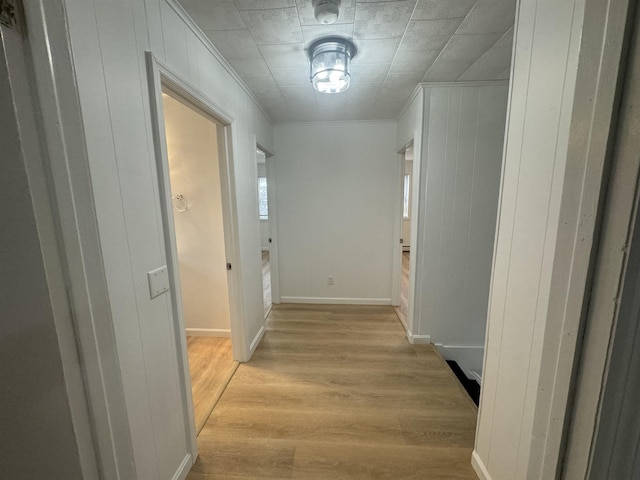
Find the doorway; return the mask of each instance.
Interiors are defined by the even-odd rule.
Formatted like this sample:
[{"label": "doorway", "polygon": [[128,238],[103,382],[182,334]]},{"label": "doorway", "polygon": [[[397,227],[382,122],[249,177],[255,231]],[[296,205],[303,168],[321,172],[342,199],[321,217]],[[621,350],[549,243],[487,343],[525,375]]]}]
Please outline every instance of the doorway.
[{"label": "doorway", "polygon": [[271,247],[272,243],[270,223],[268,178],[267,171],[267,153],[258,147],[256,150],[256,158],[258,177],[258,219],[260,231],[260,244],[263,299],[264,317],[267,317],[272,307],[272,303]]},{"label": "doorway", "polygon": [[173,222],[176,244],[180,286],[190,371],[196,432],[201,431],[237,366],[232,354],[229,291],[227,277],[220,162],[219,153],[218,124],[213,120],[164,88],[162,94]]},{"label": "doorway", "polygon": [[413,167],[414,153],[413,142],[410,142],[400,154],[401,170],[402,174],[401,179],[402,184],[401,193],[401,208],[402,222],[400,244],[401,257],[399,300],[398,305],[393,306],[397,315],[406,331],[409,306],[409,286],[411,243],[411,213],[413,174]]}]

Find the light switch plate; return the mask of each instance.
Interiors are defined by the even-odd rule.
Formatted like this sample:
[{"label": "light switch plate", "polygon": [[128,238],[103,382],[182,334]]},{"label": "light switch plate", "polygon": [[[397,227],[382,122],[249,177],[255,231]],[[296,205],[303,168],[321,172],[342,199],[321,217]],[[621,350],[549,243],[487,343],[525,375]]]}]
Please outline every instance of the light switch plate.
[{"label": "light switch plate", "polygon": [[166,292],[170,289],[169,282],[167,266],[165,265],[147,273],[149,286],[150,294],[151,299],[155,298],[160,295]]}]

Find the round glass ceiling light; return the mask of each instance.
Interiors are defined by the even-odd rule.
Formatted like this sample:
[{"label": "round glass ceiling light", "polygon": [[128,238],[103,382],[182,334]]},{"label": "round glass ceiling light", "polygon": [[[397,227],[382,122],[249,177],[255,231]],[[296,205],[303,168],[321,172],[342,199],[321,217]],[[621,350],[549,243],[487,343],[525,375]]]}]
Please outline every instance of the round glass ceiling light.
[{"label": "round glass ceiling light", "polygon": [[310,80],[315,90],[321,93],[338,93],[346,91],[349,87],[351,78],[350,71],[351,59],[356,55],[356,47],[350,42],[341,38],[332,37],[316,41],[309,49],[310,71]]},{"label": "round glass ceiling light", "polygon": [[339,7],[342,0],[313,0],[312,5],[314,9],[314,16],[319,23],[327,25],[335,23],[337,21],[339,14]]}]

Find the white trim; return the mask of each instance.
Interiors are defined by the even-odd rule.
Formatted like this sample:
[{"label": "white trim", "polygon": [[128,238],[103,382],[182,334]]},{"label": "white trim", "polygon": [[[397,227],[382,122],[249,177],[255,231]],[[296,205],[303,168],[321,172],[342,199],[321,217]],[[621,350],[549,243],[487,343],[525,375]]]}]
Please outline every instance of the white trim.
[{"label": "white trim", "polygon": [[304,297],[284,296],[280,298],[282,303],[320,304],[333,304],[340,305],[344,304],[349,305],[391,305],[391,298],[364,298],[322,297]]},{"label": "white trim", "polygon": [[391,292],[391,303],[395,306],[399,306],[401,302],[402,272],[402,259],[403,245],[399,245],[399,240],[403,238],[403,214],[402,207],[404,178],[405,172],[405,154],[406,150],[413,141],[413,137],[397,154],[397,170],[396,174],[399,175],[399,182],[396,182],[395,205],[393,218],[395,237],[393,241]]},{"label": "white trim", "polygon": [[495,86],[505,86],[509,84],[509,80],[490,80],[486,81],[472,81],[450,82],[423,82],[418,85],[424,88],[441,87],[472,87]]},{"label": "white trim", "polygon": [[171,480],[185,480],[194,462],[191,454],[187,454],[184,458],[176,472]]},{"label": "white trim", "polygon": [[217,337],[231,337],[231,329],[222,329],[200,328],[186,328],[185,330],[187,336],[194,336]]},{"label": "white trim", "polygon": [[274,124],[273,120],[260,103],[252,92],[241,78],[228,62],[217,49],[184,8],[175,0],[164,0],[170,8],[172,8],[185,24],[196,36],[236,82],[244,91],[271,124]]},{"label": "white trim", "polygon": [[424,209],[420,207],[425,195],[421,187],[423,185],[422,172],[426,172],[426,161],[423,165],[423,158],[426,154],[426,149],[423,155],[423,150],[425,123],[425,117],[427,97],[424,93],[424,89],[420,89],[416,100],[418,104],[416,123],[413,135],[414,158],[412,163],[413,167],[411,178],[412,184],[411,205],[410,234],[409,245],[415,246],[409,260],[409,283],[407,317],[407,326],[413,331],[420,331],[421,303],[419,301],[416,314],[416,292],[422,291],[422,282],[423,266],[421,262],[423,258],[423,253],[421,249],[420,219]]},{"label": "white trim", "polygon": [[161,90],[165,87],[191,107],[200,111],[212,120],[217,126],[219,142],[219,159],[226,260],[235,267],[227,273],[229,296],[231,334],[234,359],[244,361],[248,359],[242,303],[240,296],[241,277],[239,255],[237,217],[233,173],[233,152],[237,151],[232,133],[234,120],[230,115],[193,86],[159,62],[151,52],[146,52],[147,72],[148,77],[154,149],[158,179],[158,188],[163,224],[163,230],[171,291],[171,300],[174,322],[174,332],[179,365],[180,387],[183,398],[185,422],[185,433],[189,443],[188,450],[193,458],[197,458],[197,447],[192,395],[180,285],[176,238],[171,201],[167,146]]},{"label": "white trim", "polygon": [[295,121],[287,122],[279,122],[273,125],[275,126],[288,125],[293,124],[303,126],[310,126],[326,124],[336,125],[345,124],[363,124],[382,123],[386,122],[396,124],[398,119],[390,118],[387,119],[361,120],[317,120],[303,121],[293,122]]},{"label": "white trim", "polygon": [[250,356],[254,353],[259,344],[263,337],[266,331],[265,327],[263,326],[262,326],[252,341],[249,348]]},{"label": "white trim", "polygon": [[[268,247],[270,267],[271,295],[271,305],[280,303],[279,272],[279,249],[277,221],[278,217],[277,204],[277,180],[275,159],[272,152],[265,148],[258,142],[256,137],[255,142],[258,148],[262,150],[265,154],[265,165],[267,181],[267,194],[269,214],[268,225],[268,237],[272,240]],[[265,315],[265,319],[270,312],[271,306],[269,310]]]},{"label": "white trim", "polygon": [[[51,185],[50,198],[54,224],[59,235],[62,269],[65,276],[65,290],[72,312],[73,327],[76,334],[74,347],[81,358],[85,391],[75,388],[69,392],[71,415],[75,421],[85,415],[82,411],[87,407],[91,415],[86,426],[93,429],[95,449],[87,454],[97,458],[102,474],[107,478],[135,478],[135,464],[121,374],[111,311],[101,250],[82,114],[80,106],[63,1],[38,0],[22,3],[28,26],[28,48],[32,64],[34,77],[34,98],[38,106],[43,133],[42,146],[47,167],[43,176]],[[84,468],[92,461],[82,451]],[[56,318],[56,333],[61,336],[60,319]],[[58,307],[59,299],[52,297],[53,308]],[[63,352],[62,361],[67,362],[68,354]],[[64,364],[65,376],[70,372]],[[85,434],[79,429],[79,439]],[[78,395],[86,397],[78,402]],[[78,447],[85,451],[87,445]]]},{"label": "white trim", "polygon": [[162,80],[158,62],[151,53],[147,52],[146,57],[150,107],[153,141],[156,164],[159,201],[161,208],[163,238],[165,246],[174,328],[173,332],[178,360],[178,370],[180,381],[180,389],[183,405],[185,435],[187,439],[187,449],[195,458],[197,454],[195,419],[188,359],[183,312],[175,229],[171,201],[166,134],[162,101]]},{"label": "white trim", "polygon": [[492,480],[490,475],[487,469],[484,465],[475,449],[472,453],[471,462],[472,467],[478,476],[480,480]]},{"label": "white trim", "polygon": [[470,372],[472,377],[472,379],[475,379],[481,386],[482,382],[482,375],[480,371],[475,370],[471,370]]},{"label": "white trim", "polygon": [[409,339],[410,343],[415,344],[431,344],[431,336],[429,335],[415,335],[411,334]]},{"label": "white trim", "polygon": [[416,97],[424,88],[435,87],[469,87],[480,86],[503,85],[508,85],[510,80],[488,80],[486,81],[471,81],[449,82],[422,82],[418,83],[410,96],[404,104],[399,114],[397,115],[396,120],[402,117]]},{"label": "white trim", "polygon": [[423,89],[421,84],[419,83],[414,89],[412,93],[405,103],[404,104],[400,112],[396,117],[396,121],[402,117],[408,109],[412,103],[418,95]]}]

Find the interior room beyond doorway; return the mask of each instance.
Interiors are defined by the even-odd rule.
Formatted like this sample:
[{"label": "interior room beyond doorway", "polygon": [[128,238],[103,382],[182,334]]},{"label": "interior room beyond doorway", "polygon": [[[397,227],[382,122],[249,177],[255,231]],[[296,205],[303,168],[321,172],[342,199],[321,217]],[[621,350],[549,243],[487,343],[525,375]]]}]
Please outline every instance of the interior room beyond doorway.
[{"label": "interior room beyond doorway", "polygon": [[227,276],[219,150],[218,124],[198,111],[165,91],[163,100],[172,206],[173,225],[175,232],[182,310],[186,332],[196,432],[200,432],[238,364],[233,358],[230,334],[230,304]]},{"label": "interior room beyond doorway", "polygon": [[402,227],[400,248],[402,252],[402,256],[400,274],[400,298],[399,305],[394,306],[395,311],[404,327],[407,328],[407,323],[409,299],[409,275],[411,247],[410,243],[411,239],[411,205],[412,199],[413,165],[414,153],[413,142],[411,142],[401,156],[402,166]]}]

